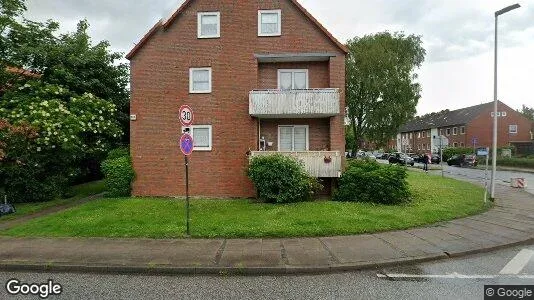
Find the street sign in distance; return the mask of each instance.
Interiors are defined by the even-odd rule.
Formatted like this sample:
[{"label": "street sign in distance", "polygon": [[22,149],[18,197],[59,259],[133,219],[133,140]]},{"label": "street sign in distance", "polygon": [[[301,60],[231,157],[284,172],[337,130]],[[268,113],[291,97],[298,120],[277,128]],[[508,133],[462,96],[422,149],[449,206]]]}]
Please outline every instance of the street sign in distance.
[{"label": "street sign in distance", "polygon": [[477,148],[477,156],[485,156],[489,155],[489,149],[485,147],[481,148]]},{"label": "street sign in distance", "polygon": [[192,136],[188,134],[183,134],[180,139],[180,148],[182,152],[185,156],[188,156],[192,154],[194,146],[194,144]]},{"label": "street sign in distance", "polygon": [[186,105],[182,105],[180,108],[179,117],[182,125],[187,127],[192,125],[193,124],[194,116],[193,111],[190,106]]},{"label": "street sign in distance", "polygon": [[449,145],[449,140],[447,137],[443,136],[438,136],[433,138],[433,143],[436,147],[440,147],[440,144],[442,148],[448,147]]}]

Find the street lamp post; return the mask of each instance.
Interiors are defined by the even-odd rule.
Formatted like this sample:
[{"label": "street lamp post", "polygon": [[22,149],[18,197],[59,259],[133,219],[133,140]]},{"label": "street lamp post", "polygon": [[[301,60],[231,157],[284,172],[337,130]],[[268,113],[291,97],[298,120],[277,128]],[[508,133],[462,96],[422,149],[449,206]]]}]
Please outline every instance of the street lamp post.
[{"label": "street lamp post", "polygon": [[493,139],[492,162],[491,189],[491,199],[494,200],[495,198],[495,183],[496,171],[497,149],[498,145],[497,141],[498,119],[498,102],[497,98],[498,86],[497,84],[498,80],[497,72],[498,68],[498,17],[512,10],[519,8],[520,6],[519,4],[515,4],[495,12],[495,45],[494,78],[494,101],[493,124]]}]

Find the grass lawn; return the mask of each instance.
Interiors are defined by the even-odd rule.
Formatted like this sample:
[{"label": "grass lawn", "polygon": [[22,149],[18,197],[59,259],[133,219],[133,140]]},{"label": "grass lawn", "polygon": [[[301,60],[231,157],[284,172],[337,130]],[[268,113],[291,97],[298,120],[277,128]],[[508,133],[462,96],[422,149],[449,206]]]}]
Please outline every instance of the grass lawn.
[{"label": "grass lawn", "polygon": [[[414,195],[413,203],[401,206],[389,206],[355,203],[343,203],[326,201],[281,205],[253,203],[249,200],[191,200],[191,234],[195,238],[276,237],[319,236],[346,235],[409,228],[479,213],[487,209],[483,202],[483,189],[472,184],[413,171],[409,171],[409,179]],[[125,199],[103,199],[90,202],[58,213],[33,220],[2,233],[9,236],[71,237],[115,237],[176,238],[183,237],[185,231],[184,200],[143,198],[127,198]]]},{"label": "grass lawn", "polygon": [[21,216],[30,214],[38,212],[48,208],[65,204],[84,198],[88,196],[97,194],[102,193],[105,189],[103,181],[97,181],[79,185],[72,187],[72,192],[75,196],[70,198],[53,200],[52,201],[35,203],[26,203],[14,204],[16,209],[16,213],[0,217],[0,222],[17,218]]}]

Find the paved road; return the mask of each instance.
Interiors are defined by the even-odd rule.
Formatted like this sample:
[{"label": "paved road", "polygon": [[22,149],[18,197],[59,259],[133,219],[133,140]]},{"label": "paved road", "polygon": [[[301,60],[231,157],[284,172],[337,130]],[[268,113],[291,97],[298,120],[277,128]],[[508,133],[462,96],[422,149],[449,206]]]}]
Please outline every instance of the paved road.
[{"label": "paved road", "polygon": [[[30,299],[30,297],[9,297],[3,284],[13,277],[26,282],[41,282],[51,279],[63,286],[64,292],[59,296],[53,296],[48,299],[483,299],[483,288],[485,284],[533,284],[534,259],[524,260],[518,264],[512,262],[512,271],[519,275],[498,275],[519,254],[534,250],[534,244],[460,259],[450,259],[410,266],[345,273],[323,275],[263,277],[203,276],[167,276],[113,275],[54,273],[0,273],[0,281],[2,285],[0,292],[0,299]],[[519,276],[531,276],[528,278],[519,278]]]},{"label": "paved road", "polygon": [[[484,178],[488,177],[488,187],[491,176],[491,166],[490,166],[486,176],[486,171],[484,170],[469,168],[463,168],[451,166],[444,164],[444,174],[449,177],[452,177],[460,180],[464,180],[473,181],[484,185]],[[521,172],[509,171],[497,171],[496,182],[501,185],[510,186],[510,182],[511,178],[525,178],[527,182],[527,186],[526,191],[534,195],[534,173]],[[384,160],[377,160],[381,163],[387,164],[388,162]],[[439,174],[442,172],[434,169],[433,173]],[[423,165],[416,163],[415,166],[422,168]],[[432,165],[433,168],[439,168],[439,165]]]}]

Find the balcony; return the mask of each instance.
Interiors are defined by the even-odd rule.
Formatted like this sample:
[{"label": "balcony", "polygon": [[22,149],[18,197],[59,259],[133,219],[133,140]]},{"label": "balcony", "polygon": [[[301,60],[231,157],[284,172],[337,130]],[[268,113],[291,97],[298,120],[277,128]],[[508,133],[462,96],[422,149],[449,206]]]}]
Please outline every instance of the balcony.
[{"label": "balcony", "polygon": [[341,176],[342,155],[336,151],[313,151],[291,152],[260,151],[251,152],[251,157],[279,154],[290,156],[299,159],[304,163],[305,169],[310,176],[318,178],[337,178]]},{"label": "balcony", "polygon": [[326,118],[339,115],[340,111],[340,96],[339,89],[307,89],[303,90],[255,90],[250,92],[249,99],[249,114],[254,117],[263,118]]}]

